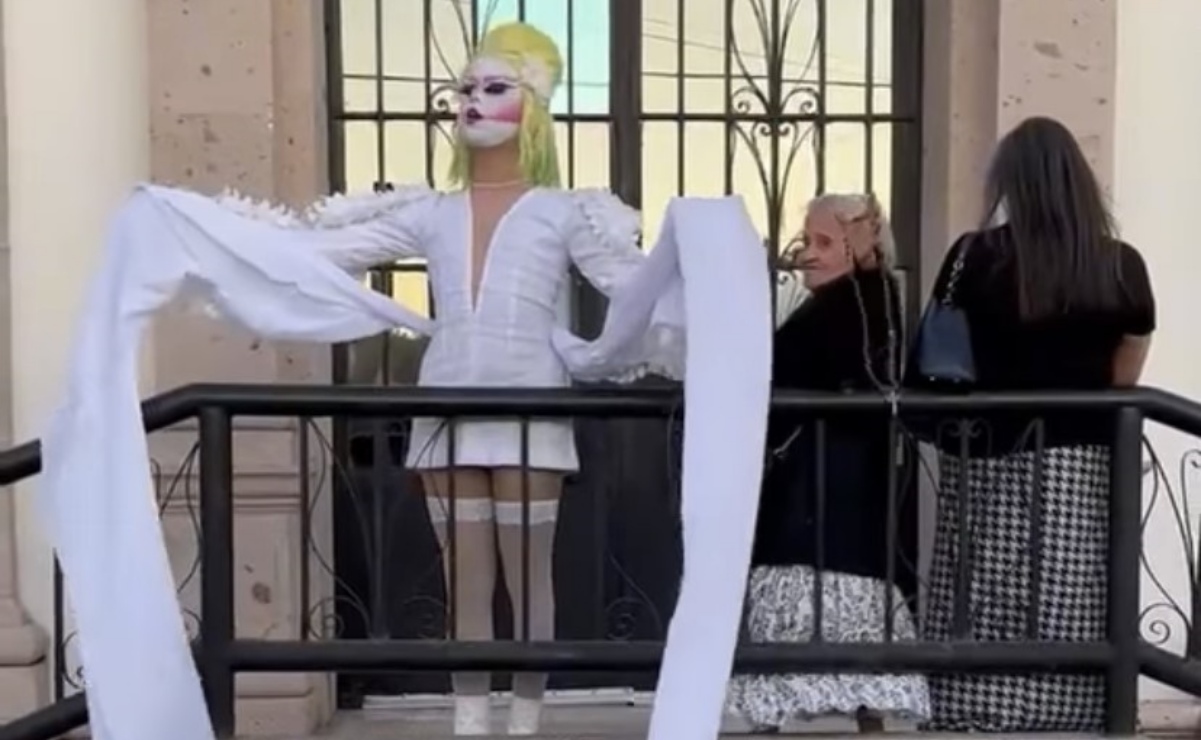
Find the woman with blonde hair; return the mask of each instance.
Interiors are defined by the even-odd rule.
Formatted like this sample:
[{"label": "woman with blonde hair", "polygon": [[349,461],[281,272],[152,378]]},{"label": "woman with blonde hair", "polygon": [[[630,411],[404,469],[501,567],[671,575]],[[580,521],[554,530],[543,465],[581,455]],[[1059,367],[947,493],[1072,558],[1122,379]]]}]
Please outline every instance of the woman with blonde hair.
[{"label": "woman with blonde hair", "polygon": [[[894,537],[888,532],[890,439],[887,424],[880,418],[826,420],[823,453],[818,453],[815,429],[807,422],[773,418],[768,430],[768,467],[762,486],[748,598],[747,629],[752,642],[802,642],[814,639],[816,567],[821,564],[821,639],[828,641],[884,641],[891,619],[894,639],[914,639],[913,607],[916,590],[916,500],[913,496],[897,499]],[[799,269],[807,296],[780,322],[774,337],[773,387],[815,391],[895,391],[898,386],[902,322],[898,282],[891,272],[894,248],[889,225],[873,195],[827,194],[812,200],[791,263]],[[779,731],[791,720],[837,715],[855,717],[861,731],[881,731],[885,717],[923,719],[929,711],[925,680],[918,675],[735,675],[728,694],[728,707],[761,731]],[[887,554],[882,543],[896,541],[899,551]],[[815,469],[824,469],[824,483],[815,482]],[[888,583],[890,557],[895,583]]]}]

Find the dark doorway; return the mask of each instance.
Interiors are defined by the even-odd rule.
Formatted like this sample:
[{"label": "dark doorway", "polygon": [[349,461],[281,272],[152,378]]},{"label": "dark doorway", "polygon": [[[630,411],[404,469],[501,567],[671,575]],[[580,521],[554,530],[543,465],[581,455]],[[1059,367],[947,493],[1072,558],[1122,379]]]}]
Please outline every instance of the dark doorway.
[{"label": "dark doorway", "polygon": [[[741,194],[774,254],[791,238],[806,199],[823,191],[873,191],[889,206],[902,275],[917,274],[919,253],[921,0],[327,0],[331,189],[356,191],[409,182],[444,183],[450,155],[452,82],[485,26],[522,17],[557,37],[567,64],[566,80],[554,102],[567,187],[607,187],[644,212],[646,234],[654,236],[667,201],[677,195]],[[577,424],[581,469],[564,496],[556,557],[559,635],[579,639],[661,639],[673,608],[680,563],[677,469],[678,429],[676,423],[614,420]],[[342,637],[440,637],[444,615],[440,565],[416,478],[401,469],[407,424],[402,419],[335,423],[334,545],[332,562],[337,630]],[[422,344],[394,336],[335,351],[335,378],[341,382],[412,382]],[[366,694],[443,692],[448,688],[444,676],[342,676],[339,683],[343,704],[355,705]],[[430,310],[423,265],[409,262],[373,274],[372,285],[418,309]],[[579,332],[594,333],[603,318],[604,300],[579,280],[574,313]],[[568,676],[552,678],[552,686],[652,686],[652,676]],[[917,280],[904,281],[911,316],[919,299]]]}]

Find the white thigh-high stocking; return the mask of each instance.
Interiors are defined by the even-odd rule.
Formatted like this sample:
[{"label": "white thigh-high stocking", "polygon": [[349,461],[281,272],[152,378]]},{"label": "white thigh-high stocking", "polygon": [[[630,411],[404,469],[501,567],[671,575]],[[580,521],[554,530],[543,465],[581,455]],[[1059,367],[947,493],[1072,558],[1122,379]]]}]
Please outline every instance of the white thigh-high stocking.
[{"label": "white thigh-high stocking", "polygon": [[[496,553],[494,512],[487,475],[481,471],[461,471],[455,473],[454,502],[454,539],[450,537],[450,509],[448,480],[445,475],[426,474],[427,507],[441,549],[446,583],[448,620],[453,615],[450,631],[451,639],[470,641],[493,640],[493,617],[492,608],[496,574]],[[490,735],[490,701],[491,675],[486,672],[459,672],[452,676],[455,698],[454,735]]]},{"label": "white thigh-high stocking", "polygon": [[[562,488],[558,474],[531,473],[528,518],[528,573],[524,565],[526,531],[523,525],[523,503],[513,500],[511,487],[494,475],[494,491],[498,497],[496,505],[497,537],[505,581],[512,605],[515,639],[535,641],[553,640],[555,633],[555,609],[553,583],[553,551],[558,509],[557,493]],[[532,735],[537,734],[547,677],[545,673],[517,673],[513,680],[513,700],[510,712],[508,731],[510,735]]]}]

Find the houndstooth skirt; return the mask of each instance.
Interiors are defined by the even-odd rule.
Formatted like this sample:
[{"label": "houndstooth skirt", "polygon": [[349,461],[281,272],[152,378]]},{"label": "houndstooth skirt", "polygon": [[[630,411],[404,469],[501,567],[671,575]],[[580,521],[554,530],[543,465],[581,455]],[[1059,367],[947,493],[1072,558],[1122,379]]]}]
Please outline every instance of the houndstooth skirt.
[{"label": "houndstooth skirt", "polygon": [[[736,675],[731,680],[727,696],[727,711],[741,716],[758,730],[781,729],[790,720],[802,720],[834,715],[853,716],[862,708],[884,718],[925,719],[929,714],[929,700],[925,678],[915,675],[778,674],[774,675]],[[750,578],[747,628],[751,642],[804,642],[813,639],[814,570],[807,566],[757,567]],[[826,642],[883,642],[885,637],[886,583],[875,579],[826,571],[822,575],[822,636]],[[894,640],[915,640],[914,622],[901,592],[894,587],[892,601],[894,618],[893,635]]]},{"label": "houndstooth skirt", "polygon": [[[1027,639],[1029,603],[1037,601],[1037,640],[1092,641],[1105,640],[1109,473],[1109,450],[1104,446],[1055,447],[1043,451],[1039,595],[1031,595],[1032,518],[1030,509],[1036,465],[1035,452],[1026,452],[1003,457],[966,460],[968,536],[971,548],[967,640],[1020,641]],[[1103,730],[1106,694],[1103,675],[1058,675],[1040,673],[1019,675],[934,675],[929,679],[932,704],[931,730],[1017,732],[1095,732]],[[925,629],[930,640],[951,640],[955,625],[955,580],[960,547],[959,485],[966,468],[956,456],[941,456],[939,506]]]}]

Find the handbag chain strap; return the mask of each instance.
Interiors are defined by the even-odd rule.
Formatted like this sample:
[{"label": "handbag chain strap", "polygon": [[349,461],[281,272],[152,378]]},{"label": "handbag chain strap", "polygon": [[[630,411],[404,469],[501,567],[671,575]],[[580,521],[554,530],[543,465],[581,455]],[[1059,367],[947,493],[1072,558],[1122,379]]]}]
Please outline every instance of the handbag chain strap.
[{"label": "handbag chain strap", "polygon": [[[864,366],[869,379],[890,403],[890,419],[896,421],[899,415],[900,384],[904,374],[903,358],[899,348],[903,340],[898,329],[899,318],[893,314],[894,300],[890,271],[887,265],[881,264],[880,280],[884,301],[884,315],[886,326],[886,343],[884,349],[887,353],[885,369],[887,378],[880,379],[874,370],[871,327],[857,275],[851,274],[861,319],[862,347]],[[904,465],[905,444],[901,435],[895,439],[897,464]]]},{"label": "handbag chain strap", "polygon": [[948,307],[952,306],[954,301],[954,292],[963,270],[967,251],[969,244],[966,239],[959,249],[952,267],[951,272],[940,302],[943,306]]},{"label": "handbag chain strap", "polygon": [[[891,401],[893,417],[897,415],[901,379],[904,373],[903,360],[899,360],[901,339],[897,326],[899,318],[893,314],[894,303],[889,267],[884,263],[883,255],[876,255],[880,261],[881,288],[883,292],[886,329],[886,345],[887,359],[885,367],[886,377],[882,379],[875,372],[869,319],[863,298],[861,285],[853,263],[850,278],[860,315],[862,338],[862,358],[869,381]],[[791,435],[780,445],[769,453],[769,459],[783,457],[802,432],[802,426],[798,425]]]},{"label": "handbag chain strap", "polygon": [[[884,315],[886,326],[886,341],[887,361],[885,367],[886,377],[882,379],[875,372],[870,326],[859,277],[854,271],[849,275],[858,307],[862,336],[862,357],[867,376],[878,392],[883,394],[891,401],[893,417],[897,416],[900,385],[903,369],[898,363],[900,339],[897,328],[897,319],[893,311],[893,293],[887,266],[881,265],[881,286],[884,297]],[[768,451],[768,466],[785,456],[803,431],[803,425],[798,424],[789,436],[778,446]]]},{"label": "handbag chain strap", "polygon": [[862,338],[862,354],[865,370],[869,379],[879,392],[890,395],[898,392],[903,370],[898,366],[899,340],[896,318],[893,314],[893,297],[887,266],[882,265],[880,274],[882,291],[884,296],[884,315],[886,326],[886,341],[887,361],[885,367],[886,377],[882,379],[875,372],[869,320],[858,275],[852,273],[851,279],[860,315]]}]

